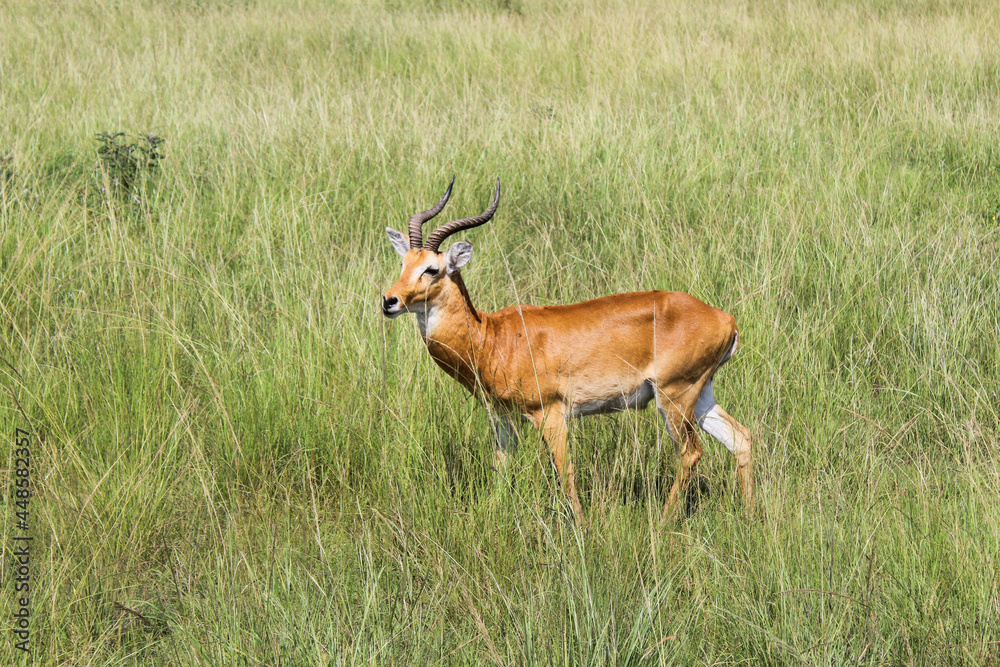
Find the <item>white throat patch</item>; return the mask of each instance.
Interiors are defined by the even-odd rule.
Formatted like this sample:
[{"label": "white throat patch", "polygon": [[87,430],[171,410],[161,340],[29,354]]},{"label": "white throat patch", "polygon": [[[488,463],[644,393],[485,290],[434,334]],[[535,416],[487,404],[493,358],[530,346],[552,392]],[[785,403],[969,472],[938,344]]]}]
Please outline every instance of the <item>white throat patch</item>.
[{"label": "white throat patch", "polygon": [[433,307],[428,309],[420,311],[416,311],[416,316],[419,329],[422,337],[427,338],[430,332],[433,332],[440,319],[438,309]]}]

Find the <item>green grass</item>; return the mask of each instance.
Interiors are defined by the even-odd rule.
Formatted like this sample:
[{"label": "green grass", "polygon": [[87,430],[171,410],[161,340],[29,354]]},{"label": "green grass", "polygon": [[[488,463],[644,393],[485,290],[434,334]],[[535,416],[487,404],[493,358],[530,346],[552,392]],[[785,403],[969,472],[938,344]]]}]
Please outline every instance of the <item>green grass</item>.
[{"label": "green grass", "polygon": [[[32,647],[38,665],[561,664],[997,664],[1000,660],[1000,367],[1000,16],[987,0],[908,2],[387,1],[384,5],[279,0],[255,2],[67,2],[59,8],[13,0],[0,13],[0,377],[5,477],[13,479],[15,428],[33,428]],[[466,233],[477,252],[464,277],[479,308],[567,302],[636,289],[681,289],[737,316],[742,350],[715,383],[721,404],[755,433],[759,516],[743,515],[729,452],[706,436],[698,504],[686,520],[660,526],[661,491],[672,481],[673,450],[653,411],[575,421],[570,438],[590,530],[569,524],[543,446],[527,428],[509,480],[494,475],[487,415],[427,356],[412,321],[382,321],[379,293],[396,279],[399,263],[383,232],[436,201],[453,172],[457,186],[446,216],[480,213],[496,175],[505,185],[499,213],[488,226]],[[149,131],[162,138],[163,160],[122,189],[99,163],[97,134],[120,131],[136,144]],[[3,504],[0,615],[13,615],[14,504]],[[26,663],[7,635],[0,643],[0,664]]]}]

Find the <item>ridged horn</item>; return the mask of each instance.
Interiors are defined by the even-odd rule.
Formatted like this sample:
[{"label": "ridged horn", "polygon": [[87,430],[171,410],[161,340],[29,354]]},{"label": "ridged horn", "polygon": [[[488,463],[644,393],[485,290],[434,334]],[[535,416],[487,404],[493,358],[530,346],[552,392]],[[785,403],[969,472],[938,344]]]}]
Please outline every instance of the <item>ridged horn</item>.
[{"label": "ridged horn", "polygon": [[436,205],[428,210],[415,214],[410,218],[409,225],[409,240],[411,249],[418,249],[423,247],[423,242],[422,225],[440,212],[448,202],[452,189],[454,183],[455,177],[453,176],[444,195]]},{"label": "ridged horn", "polygon": [[473,228],[484,224],[492,218],[496,211],[498,205],[500,193],[500,179],[497,178],[494,198],[489,208],[480,215],[475,217],[458,220],[450,222],[438,228],[429,236],[425,248],[437,253],[441,243],[449,236],[459,231]]}]

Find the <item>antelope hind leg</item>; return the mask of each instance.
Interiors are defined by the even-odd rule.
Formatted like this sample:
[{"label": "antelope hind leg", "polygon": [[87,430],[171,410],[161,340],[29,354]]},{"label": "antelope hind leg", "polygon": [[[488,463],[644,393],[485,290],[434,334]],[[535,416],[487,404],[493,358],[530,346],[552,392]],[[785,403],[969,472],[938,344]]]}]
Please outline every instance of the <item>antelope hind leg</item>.
[{"label": "antelope hind leg", "polygon": [[696,433],[689,426],[685,425],[679,429],[682,435],[676,446],[678,458],[677,473],[674,482],[664,506],[661,518],[662,521],[666,521],[676,513],[679,501],[687,496],[688,489],[693,471],[703,453]]},{"label": "antelope hind leg", "polygon": [[734,455],[737,467],[737,477],[743,494],[746,507],[749,512],[753,506],[752,451],[752,441],[750,432],[715,402],[711,380],[705,387],[699,397],[696,408],[696,418],[701,428],[720,442]]},{"label": "antelope hind leg", "polygon": [[661,520],[665,522],[676,512],[679,499],[686,496],[688,486],[693,469],[702,455],[702,451],[697,436],[677,405],[668,398],[657,394],[657,406],[661,415],[666,423],[668,433],[675,445],[678,459],[675,479],[662,510]]}]

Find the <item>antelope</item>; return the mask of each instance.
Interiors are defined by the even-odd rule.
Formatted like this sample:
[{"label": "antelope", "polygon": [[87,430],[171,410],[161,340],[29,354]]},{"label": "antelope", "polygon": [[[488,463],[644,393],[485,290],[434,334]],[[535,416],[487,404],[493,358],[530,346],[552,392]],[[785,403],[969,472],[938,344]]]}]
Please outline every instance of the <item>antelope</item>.
[{"label": "antelope", "polygon": [[543,306],[514,305],[490,314],[475,309],[460,272],[472,259],[473,245],[459,240],[443,253],[439,249],[444,240],[456,233],[486,224],[495,214],[500,198],[499,177],[491,205],[480,216],[452,221],[436,229],[424,244],[422,226],[445,208],[454,184],[454,177],[438,204],[409,218],[409,238],[389,227],[386,231],[392,246],[403,257],[400,279],[383,295],[382,312],[387,319],[413,312],[421,337],[435,363],[487,406],[494,424],[497,462],[501,466],[518,442],[513,422],[525,418],[537,428],[549,448],[564,492],[579,520],[583,518],[567,442],[567,420],[574,417],[643,408],[654,400],[678,454],[677,474],[663,508],[662,521],[672,515],[702,454],[694,424],[721,442],[736,457],[737,477],[747,509],[753,505],[751,433],[717,404],[713,394],[713,376],[737,351],[738,335],[734,317],[682,292],[650,291],[612,295],[570,305]]}]

